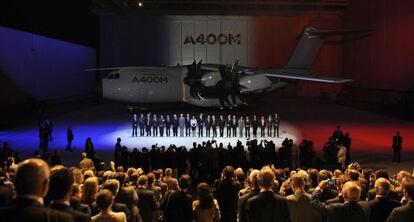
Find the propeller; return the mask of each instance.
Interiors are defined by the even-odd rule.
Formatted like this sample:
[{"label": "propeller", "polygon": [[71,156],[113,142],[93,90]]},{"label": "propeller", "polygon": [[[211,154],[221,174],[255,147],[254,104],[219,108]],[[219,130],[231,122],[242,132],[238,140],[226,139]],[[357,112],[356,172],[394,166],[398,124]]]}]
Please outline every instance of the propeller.
[{"label": "propeller", "polygon": [[[220,92],[220,102],[223,106],[226,101],[227,104],[236,106],[237,104],[236,98],[239,98],[243,103],[244,99],[241,95],[241,91],[246,87],[240,84],[240,74],[242,74],[243,73],[238,70],[238,60],[237,60],[232,64],[234,65],[221,66],[219,67],[220,77],[221,75],[221,80],[217,85]],[[228,99],[229,95],[232,99],[233,104],[232,105]]]},{"label": "propeller", "polygon": [[190,88],[190,95],[194,98],[198,99],[202,99],[202,91],[204,87],[204,86],[201,81],[201,79],[204,74],[205,73],[201,70],[202,60],[200,60],[197,64],[195,60],[194,60],[192,64],[187,66],[188,70],[187,75],[184,79],[184,83],[188,85]]}]

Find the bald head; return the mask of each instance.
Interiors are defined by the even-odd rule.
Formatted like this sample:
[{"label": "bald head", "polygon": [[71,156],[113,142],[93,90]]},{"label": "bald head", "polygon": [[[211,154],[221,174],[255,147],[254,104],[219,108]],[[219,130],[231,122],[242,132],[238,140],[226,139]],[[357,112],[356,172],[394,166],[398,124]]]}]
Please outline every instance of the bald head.
[{"label": "bald head", "polygon": [[44,161],[40,159],[36,158],[32,158],[24,161],[19,164],[14,180],[16,191],[18,195],[35,195],[43,198],[46,194],[48,190],[49,182],[49,176],[50,174],[48,164]]},{"label": "bald head", "polygon": [[358,201],[360,198],[361,192],[361,188],[358,183],[353,181],[349,181],[344,184],[342,190],[342,194],[346,202],[347,201]]},{"label": "bald head", "polygon": [[388,195],[388,194],[390,190],[390,183],[387,179],[383,178],[379,178],[375,181],[375,185],[376,193],[377,195],[381,195],[385,196]]}]

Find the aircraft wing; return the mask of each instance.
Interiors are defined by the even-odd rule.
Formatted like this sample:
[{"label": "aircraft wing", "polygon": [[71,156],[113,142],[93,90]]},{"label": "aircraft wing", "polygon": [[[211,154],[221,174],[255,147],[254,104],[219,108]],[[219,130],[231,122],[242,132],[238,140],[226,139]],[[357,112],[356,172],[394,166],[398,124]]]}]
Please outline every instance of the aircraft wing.
[{"label": "aircraft wing", "polygon": [[311,74],[303,74],[293,73],[277,72],[273,73],[269,72],[266,72],[265,75],[269,77],[274,77],[286,79],[301,80],[330,83],[344,83],[352,81],[352,79],[347,79],[334,77],[330,77],[322,76]]}]

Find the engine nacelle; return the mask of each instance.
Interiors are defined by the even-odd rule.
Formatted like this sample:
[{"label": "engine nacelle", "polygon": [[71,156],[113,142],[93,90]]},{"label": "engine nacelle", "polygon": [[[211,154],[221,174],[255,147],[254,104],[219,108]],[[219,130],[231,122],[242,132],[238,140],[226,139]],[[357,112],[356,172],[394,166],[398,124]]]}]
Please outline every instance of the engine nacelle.
[{"label": "engine nacelle", "polygon": [[240,78],[240,85],[244,86],[242,87],[244,88],[240,91],[243,93],[258,92],[265,90],[271,86],[272,82],[269,78],[264,75],[259,74],[257,75],[247,75]]}]

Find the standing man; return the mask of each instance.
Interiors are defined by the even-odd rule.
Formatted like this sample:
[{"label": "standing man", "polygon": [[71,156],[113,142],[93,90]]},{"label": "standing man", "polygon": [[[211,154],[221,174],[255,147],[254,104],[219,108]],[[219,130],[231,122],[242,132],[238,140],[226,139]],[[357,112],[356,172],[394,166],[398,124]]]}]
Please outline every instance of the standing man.
[{"label": "standing man", "polygon": [[219,129],[220,135],[220,137],[223,137],[224,136],[224,132],[225,122],[223,115],[220,115],[218,122]]},{"label": "standing man", "polygon": [[206,119],[204,124],[206,128],[206,137],[210,137],[211,122],[211,118],[209,114]]},{"label": "standing man", "polygon": [[273,116],[269,115],[266,121],[267,135],[269,137],[271,137],[272,129],[272,117]]},{"label": "standing man", "polygon": [[166,136],[169,137],[170,135],[171,122],[169,114],[168,116],[167,114],[165,122],[166,130]]},{"label": "standing man", "polygon": [[138,120],[138,124],[140,128],[140,135],[141,137],[144,136],[145,128],[145,121],[144,114],[141,113],[139,118]]},{"label": "standing man", "polygon": [[245,125],[245,136],[246,138],[250,138],[250,133],[251,121],[249,120],[249,116],[246,116]]},{"label": "standing man", "polygon": [[243,116],[240,116],[239,120],[238,120],[239,136],[240,137],[242,138],[243,136],[243,129],[245,128],[245,124],[244,121]]},{"label": "standing man", "polygon": [[161,137],[163,137],[164,133],[165,121],[164,117],[161,115],[159,120],[158,122],[159,132]]},{"label": "standing man", "polygon": [[203,115],[201,112],[200,114],[197,121],[198,125],[198,137],[203,137],[203,132],[204,120]]},{"label": "standing man", "polygon": [[158,120],[156,115],[154,113],[153,117],[152,122],[153,136],[157,137],[158,135]]},{"label": "standing man", "polygon": [[238,122],[235,115],[234,114],[232,120],[231,125],[233,133],[233,137],[237,137],[237,132]]},{"label": "standing man", "polygon": [[399,133],[397,130],[396,135],[393,136],[393,142],[392,147],[394,152],[393,158],[393,162],[395,162],[399,163],[400,161],[400,155],[402,147],[403,138],[404,137],[400,136],[400,131]]},{"label": "standing man", "polygon": [[278,139],[279,137],[279,129],[280,121],[278,117],[278,116],[277,112],[275,115],[274,113],[274,117],[272,121],[273,128],[274,132],[273,133],[273,137],[276,137],[276,135]]},{"label": "standing man", "polygon": [[177,114],[175,114],[174,113],[172,122],[173,132],[173,136],[177,137],[178,135],[178,130],[179,122],[177,118]]},{"label": "standing man", "polygon": [[195,137],[196,135],[196,130],[198,123],[197,118],[196,120],[195,116],[192,116],[191,120],[190,121],[191,129],[192,133],[192,137]]},{"label": "standing man", "polygon": [[146,117],[145,122],[146,136],[151,136],[151,126],[152,128],[151,124],[152,124],[150,113],[148,113]]},{"label": "standing man", "polygon": [[213,132],[213,138],[217,137],[217,121],[215,115],[212,115],[211,125]]},{"label": "standing man", "polygon": [[344,137],[343,142],[344,147],[345,145],[346,151],[346,156],[345,165],[348,166],[351,162],[350,151],[351,143],[351,139],[349,133],[347,132]]},{"label": "standing man", "polygon": [[74,138],[73,131],[72,132],[72,128],[69,124],[69,126],[67,130],[67,142],[68,142],[66,147],[66,151],[72,152],[72,142]]},{"label": "standing man", "polygon": [[259,121],[257,119],[256,115],[254,115],[251,124],[253,128],[253,137],[257,137],[257,130],[259,125]]},{"label": "standing man", "polygon": [[185,123],[185,136],[190,136],[190,135],[191,123],[190,125],[191,118],[189,113],[186,114]]},{"label": "standing man", "polygon": [[232,122],[231,115],[228,115],[226,122],[226,131],[227,137],[231,137],[231,130],[232,126],[231,124]]},{"label": "standing man", "polygon": [[180,131],[180,137],[184,137],[184,130],[186,126],[185,123],[186,125],[186,121],[183,115],[184,114],[180,114],[179,121],[178,119]]},{"label": "standing man", "polygon": [[132,120],[132,137],[135,137],[133,136],[137,137],[138,122],[138,118],[136,114],[134,114]]},{"label": "standing man", "polygon": [[265,137],[266,121],[264,116],[261,116],[260,125],[261,133],[261,137]]}]

